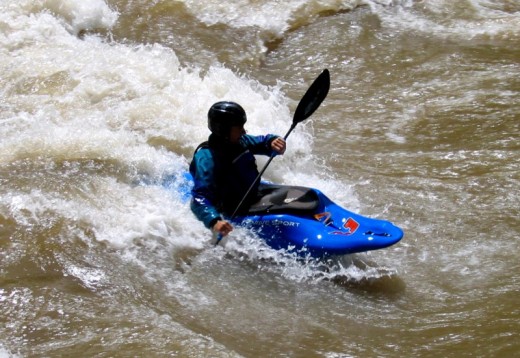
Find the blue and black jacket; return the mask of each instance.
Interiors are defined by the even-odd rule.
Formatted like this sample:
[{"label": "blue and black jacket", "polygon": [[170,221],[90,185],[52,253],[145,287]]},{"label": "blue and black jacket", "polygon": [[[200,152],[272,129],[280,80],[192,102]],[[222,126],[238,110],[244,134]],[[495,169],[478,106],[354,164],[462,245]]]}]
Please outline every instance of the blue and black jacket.
[{"label": "blue and black jacket", "polygon": [[[195,152],[190,167],[190,172],[194,180],[194,185],[192,192],[191,209],[198,219],[202,221],[207,228],[211,228],[218,220],[222,219],[221,214],[228,215],[232,214],[258,175],[255,156],[256,154],[269,156],[276,153],[271,149],[271,143],[277,136],[270,134],[262,136],[243,135],[238,144],[233,144],[212,134],[207,142],[202,143]],[[245,210],[256,200],[259,181],[244,202],[243,206]]]}]

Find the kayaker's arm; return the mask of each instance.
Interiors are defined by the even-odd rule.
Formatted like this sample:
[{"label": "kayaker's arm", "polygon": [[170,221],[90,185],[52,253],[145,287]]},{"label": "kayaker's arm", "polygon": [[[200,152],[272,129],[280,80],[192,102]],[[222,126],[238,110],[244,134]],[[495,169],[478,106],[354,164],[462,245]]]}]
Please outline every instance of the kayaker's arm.
[{"label": "kayaker's arm", "polygon": [[242,136],[240,140],[244,146],[251,150],[252,154],[259,155],[273,156],[279,154],[284,154],[286,148],[286,144],[285,140],[281,137],[276,135],[270,134],[265,135],[261,135],[257,136],[247,135]]},{"label": "kayaker's arm", "polygon": [[207,228],[211,228],[218,221],[223,219],[214,204],[216,201],[215,194],[216,192],[214,176],[214,163],[211,157],[211,152],[207,149],[201,149],[196,154],[190,167],[190,172],[194,180],[194,185],[192,191],[192,199],[190,205],[192,211],[199,220],[202,221]]},{"label": "kayaker's arm", "polygon": [[233,229],[233,226],[227,221],[222,218],[214,208],[212,205],[205,204],[201,202],[200,197],[198,201],[194,196],[191,202],[191,209],[198,219],[202,221],[206,227],[219,234],[225,236],[229,234]]}]

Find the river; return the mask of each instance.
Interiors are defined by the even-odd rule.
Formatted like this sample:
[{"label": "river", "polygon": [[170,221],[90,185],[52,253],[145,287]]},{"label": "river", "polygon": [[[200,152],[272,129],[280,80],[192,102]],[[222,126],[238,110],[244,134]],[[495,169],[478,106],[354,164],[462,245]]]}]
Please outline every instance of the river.
[{"label": "river", "polygon": [[[231,0],[227,2],[200,0],[0,0],[0,357],[329,357],[520,357],[520,72],[520,2],[515,0],[295,0],[281,1]],[[288,252],[272,250],[248,230],[236,229],[219,247],[213,247],[211,234],[194,217],[175,189],[161,183],[186,171],[194,149],[208,137],[206,114],[210,104],[225,98],[239,102],[248,112],[247,132],[284,134],[289,128],[296,105],[316,76],[326,67],[331,73],[331,90],[320,108],[290,135],[286,154],[274,160],[263,177],[279,183],[315,186],[344,207],[366,216],[390,220],[406,232],[400,243],[383,250],[318,260],[297,258]]]}]

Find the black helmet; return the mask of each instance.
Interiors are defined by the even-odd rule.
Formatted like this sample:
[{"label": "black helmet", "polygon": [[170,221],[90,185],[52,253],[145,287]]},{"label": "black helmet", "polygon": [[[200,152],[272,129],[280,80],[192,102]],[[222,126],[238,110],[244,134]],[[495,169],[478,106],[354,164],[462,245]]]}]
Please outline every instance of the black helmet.
[{"label": "black helmet", "polygon": [[228,136],[232,126],[241,126],[245,124],[247,120],[245,111],[239,104],[229,101],[221,101],[212,105],[208,113],[208,127],[213,134],[224,138]]}]

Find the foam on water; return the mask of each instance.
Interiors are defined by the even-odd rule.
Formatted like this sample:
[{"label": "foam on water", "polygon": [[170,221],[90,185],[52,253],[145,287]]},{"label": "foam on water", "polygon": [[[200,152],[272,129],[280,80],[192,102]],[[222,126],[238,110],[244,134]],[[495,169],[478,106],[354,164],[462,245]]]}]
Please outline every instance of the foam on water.
[{"label": "foam on water", "polygon": [[112,27],[117,20],[118,14],[114,11],[102,0],[77,1],[71,0],[40,0],[36,1],[21,1],[20,6],[27,9],[35,13],[43,11],[50,11],[54,16],[60,20],[64,27],[68,31],[76,35],[85,30],[104,29],[108,29]]},{"label": "foam on water", "polygon": [[[181,146],[193,148],[208,135],[205,117],[209,106],[217,100],[226,98],[238,101],[247,109],[249,121],[247,126],[251,132],[265,132],[267,128],[275,132],[282,132],[290,122],[286,101],[279,89],[262,86],[258,82],[237,75],[222,67],[213,67],[203,76],[195,69],[182,68],[173,51],[158,45],[132,47],[119,44],[107,43],[96,37],[88,37],[83,41],[64,31],[61,23],[47,13],[39,13],[33,16],[18,16],[6,20],[18,25],[4,40],[9,44],[17,43],[12,49],[17,53],[3,53],[2,60],[4,110],[2,119],[13,140],[21,140],[20,133],[26,131],[30,137],[46,128],[52,133],[60,128],[67,134],[74,130],[111,133],[121,136],[119,140],[143,142],[151,138],[161,136]],[[8,153],[4,146],[2,153],[3,160],[12,161],[17,153],[16,149]],[[298,150],[303,150],[308,146],[299,142],[297,130],[293,136]],[[49,27],[50,31],[41,31],[42,22]],[[95,133],[89,133],[88,137],[95,139]],[[16,41],[19,35],[23,38],[23,42]],[[107,138],[101,135],[100,141],[104,142]],[[17,120],[20,115],[25,117],[23,121]],[[121,144],[128,149],[128,142]],[[24,131],[20,131],[20,126],[25,126]]]},{"label": "foam on water", "polygon": [[340,1],[334,0],[315,0],[267,1],[235,0],[224,3],[217,1],[191,0],[183,0],[186,7],[201,21],[209,25],[222,24],[236,28],[247,27],[255,27],[276,37],[280,37],[290,29],[307,24],[314,19],[321,13],[326,12],[338,12],[344,10],[350,10],[366,3],[364,0],[344,0]]},{"label": "foam on water", "polygon": [[[17,358],[21,356],[17,354],[13,354],[2,346],[4,345],[0,343],[0,358]],[[2,302],[2,298],[1,291],[0,289],[0,302]]]},{"label": "foam on water", "polygon": [[376,0],[369,0],[368,3],[374,13],[378,14],[385,25],[395,29],[405,29],[419,31],[443,38],[460,40],[465,39],[486,41],[499,40],[518,40],[520,36],[520,22],[518,18],[519,6],[502,2],[491,2],[487,0],[466,0],[462,2],[455,2],[447,0],[438,0],[423,2],[418,2],[407,0],[390,0],[386,1]]}]

